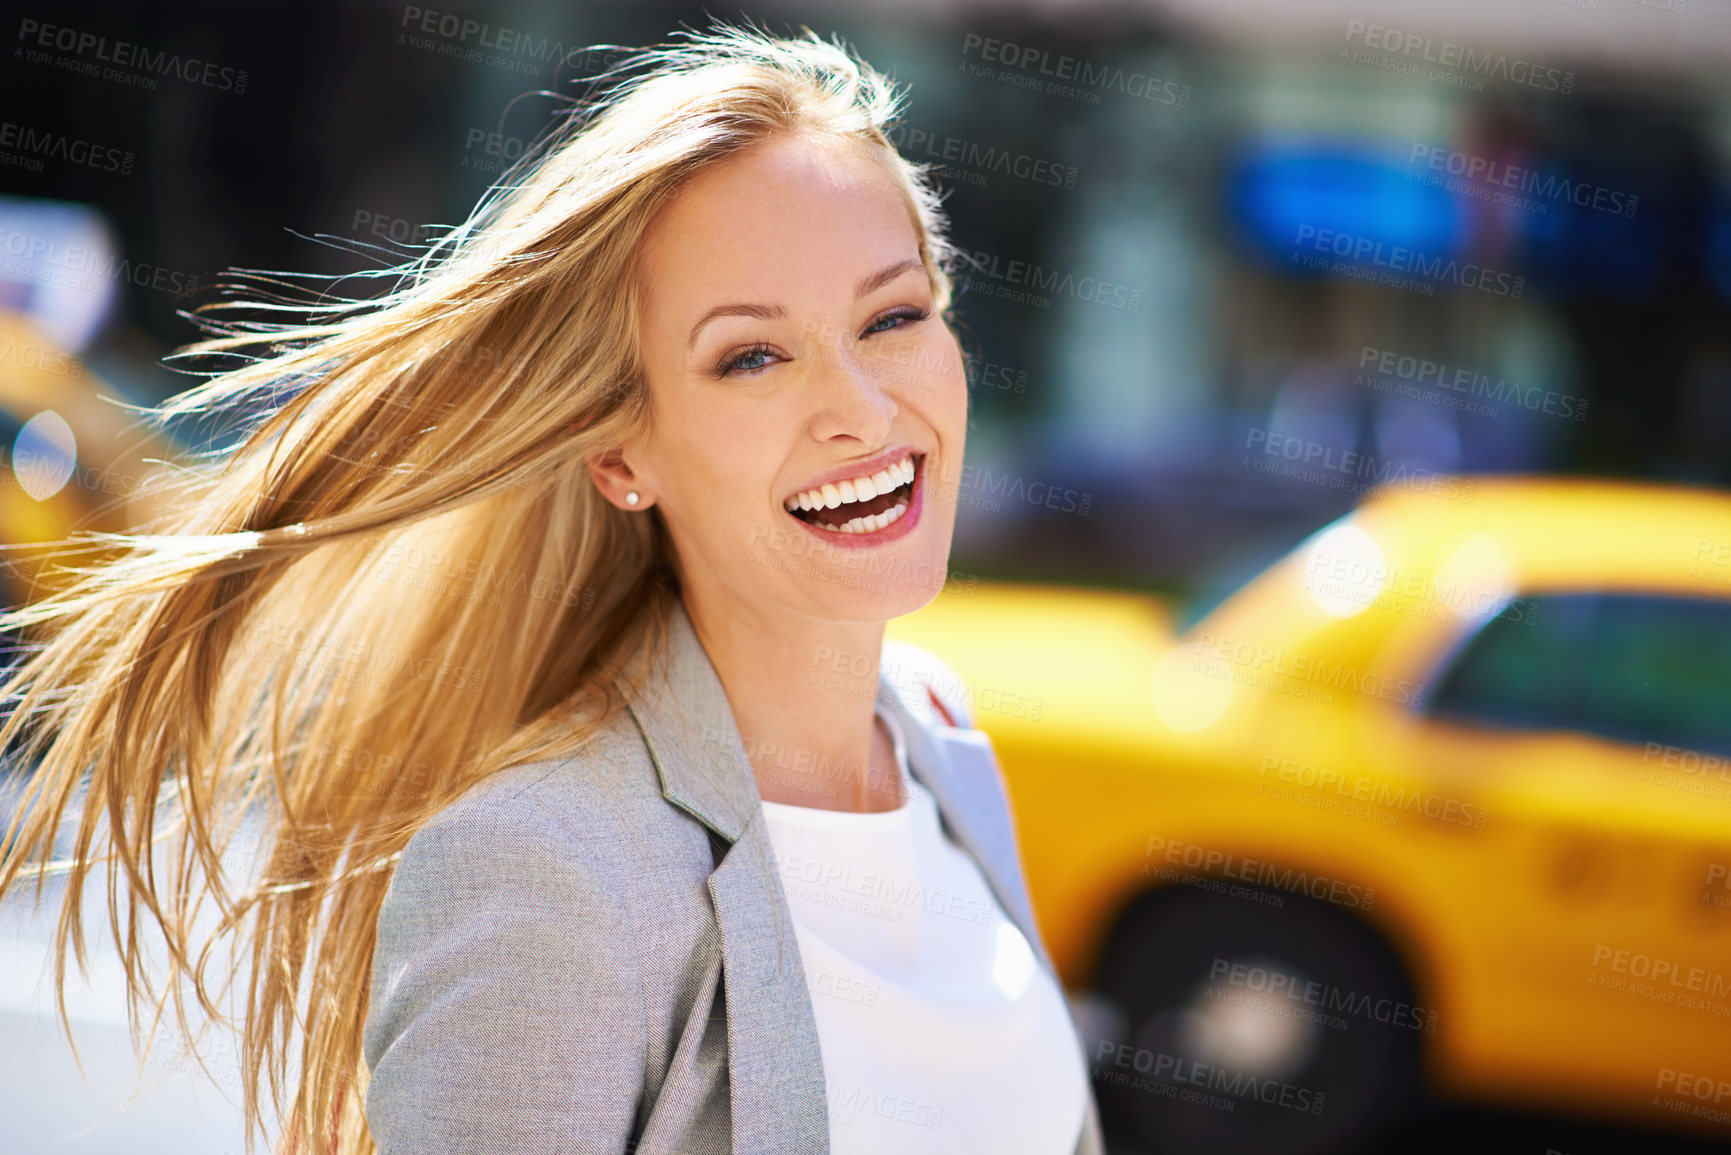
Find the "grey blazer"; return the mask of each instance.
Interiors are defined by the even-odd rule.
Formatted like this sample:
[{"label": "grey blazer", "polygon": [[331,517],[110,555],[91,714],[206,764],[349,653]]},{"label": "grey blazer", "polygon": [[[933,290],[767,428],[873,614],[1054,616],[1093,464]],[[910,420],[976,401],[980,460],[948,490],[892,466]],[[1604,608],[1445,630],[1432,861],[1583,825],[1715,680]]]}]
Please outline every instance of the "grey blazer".
[{"label": "grey blazer", "polygon": [[[828,1123],[824,1076],[813,1011],[784,892],[776,872],[757,786],[721,684],[682,606],[675,606],[668,660],[620,714],[573,757],[511,766],[435,815],[406,845],[380,913],[362,1050],[370,1073],[364,1112],[382,1155],[529,1155],[543,1152],[657,1155],[828,1153]],[[877,696],[902,724],[910,770],[935,798],[943,827],[974,857],[993,892],[1049,972],[1053,967],[1032,919],[1001,775],[984,733],[946,725],[921,706],[925,689],[884,673]],[[1097,1111],[1091,1090],[1075,1155],[1102,1152]]]}]

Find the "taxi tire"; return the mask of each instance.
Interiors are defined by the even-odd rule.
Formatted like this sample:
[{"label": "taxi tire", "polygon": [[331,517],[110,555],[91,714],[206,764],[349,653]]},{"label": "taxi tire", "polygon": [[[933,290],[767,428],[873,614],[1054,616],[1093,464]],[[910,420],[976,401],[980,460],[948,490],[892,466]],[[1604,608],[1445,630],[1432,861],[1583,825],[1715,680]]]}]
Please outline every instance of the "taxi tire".
[{"label": "taxi tire", "polygon": [[[1118,921],[1106,945],[1093,987],[1123,1014],[1126,1033],[1115,1048],[1103,1045],[1090,1057],[1093,1081],[1107,1132],[1138,1140],[1154,1152],[1283,1155],[1360,1151],[1414,1111],[1424,1094],[1420,1065],[1423,1030],[1372,1017],[1404,1003],[1411,1021],[1415,1001],[1401,961],[1374,930],[1341,908],[1301,895],[1236,884],[1232,896],[1181,885],[1141,895]],[[1193,1005],[1218,963],[1251,958],[1279,961],[1323,988],[1302,987],[1316,999],[1285,998],[1291,1010],[1329,1015],[1346,1027],[1316,1025],[1313,1048],[1303,1066],[1279,1078],[1248,1081],[1219,1062],[1206,1068],[1159,1040],[1171,1038],[1171,1016]],[[1176,1096],[1192,1090],[1235,1102],[1230,1109]],[[1320,1092],[1324,1095],[1319,1112],[1294,1109]],[[1270,1093],[1286,1094],[1287,1104],[1265,1098]]]}]

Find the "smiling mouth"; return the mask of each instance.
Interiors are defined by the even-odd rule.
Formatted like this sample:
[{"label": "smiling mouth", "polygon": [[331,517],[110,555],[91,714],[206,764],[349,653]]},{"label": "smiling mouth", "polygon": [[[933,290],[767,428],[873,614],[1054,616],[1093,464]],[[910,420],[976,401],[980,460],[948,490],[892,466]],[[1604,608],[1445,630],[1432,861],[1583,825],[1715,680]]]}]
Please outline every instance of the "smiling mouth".
[{"label": "smiling mouth", "polygon": [[909,508],[921,455],[910,453],[899,463],[875,474],[806,491],[787,499],[785,507],[791,515],[811,525],[841,533],[872,533],[887,527],[901,518]]}]

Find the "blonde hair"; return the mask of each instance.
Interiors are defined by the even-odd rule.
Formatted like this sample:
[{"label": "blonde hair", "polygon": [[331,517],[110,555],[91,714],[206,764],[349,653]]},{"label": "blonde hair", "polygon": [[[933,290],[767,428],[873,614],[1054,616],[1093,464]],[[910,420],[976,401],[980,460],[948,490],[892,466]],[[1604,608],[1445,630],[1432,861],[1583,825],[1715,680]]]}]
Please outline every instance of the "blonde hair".
[{"label": "blonde hair", "polygon": [[[940,311],[948,313],[954,256],[926,166],[906,163],[886,138],[904,97],[841,43],[721,24],[632,55],[498,181],[468,219],[392,274],[399,282],[377,300],[297,300],[279,277],[251,275],[271,290],[198,310],[209,337],[178,355],[240,356],[244,361],[150,411],[161,421],[254,406],[262,413],[235,448],[163,470],[151,483],[168,512],[134,533],[72,535],[56,556],[88,555],[64,590],[0,617],[28,643],[0,690],[10,710],[0,740],[24,768],[21,801],[0,854],[0,896],[22,877],[66,876],[54,960],[63,1028],[67,942],[87,967],[80,892],[93,863],[107,861],[109,926],[122,957],[135,1036],[141,1000],[153,1006],[147,1041],[171,1004],[183,1037],[216,1022],[250,945],[240,1056],[248,1151],[264,1128],[263,1086],[293,1149],[370,1153],[361,1047],[377,918],[397,854],[423,822],[485,776],[511,764],[568,754],[624,704],[613,679],[642,677],[630,654],[663,654],[679,569],[658,510],[623,512],[600,496],[584,463],[644,431],[651,416],[636,349],[636,252],[658,208],[691,176],[778,133],[805,132],[858,142],[890,169],[904,194]],[[244,820],[261,825],[256,862],[238,873],[221,859]],[[169,969],[159,993],[140,932],[161,933]],[[212,988],[212,953],[225,938],[230,947],[222,992]],[[266,320],[215,320],[210,314],[235,307],[259,311]],[[203,937],[192,925],[208,899],[217,922]],[[291,1036],[303,1033],[289,1107]],[[447,582],[418,580],[436,557]]]}]

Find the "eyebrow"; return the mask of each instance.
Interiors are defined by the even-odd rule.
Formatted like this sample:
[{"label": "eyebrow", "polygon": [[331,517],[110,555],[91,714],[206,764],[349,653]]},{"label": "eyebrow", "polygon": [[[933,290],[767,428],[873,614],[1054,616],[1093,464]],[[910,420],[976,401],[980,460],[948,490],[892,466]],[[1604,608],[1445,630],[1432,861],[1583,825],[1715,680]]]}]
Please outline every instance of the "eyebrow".
[{"label": "eyebrow", "polygon": [[[714,307],[694,325],[688,339],[688,351],[694,347],[699,331],[712,320],[726,316],[744,316],[767,320],[784,319],[787,311],[781,306],[769,306],[753,304],[732,304]],[[911,270],[925,268],[918,258],[908,258],[865,277],[856,286],[856,299],[865,296]]]}]

